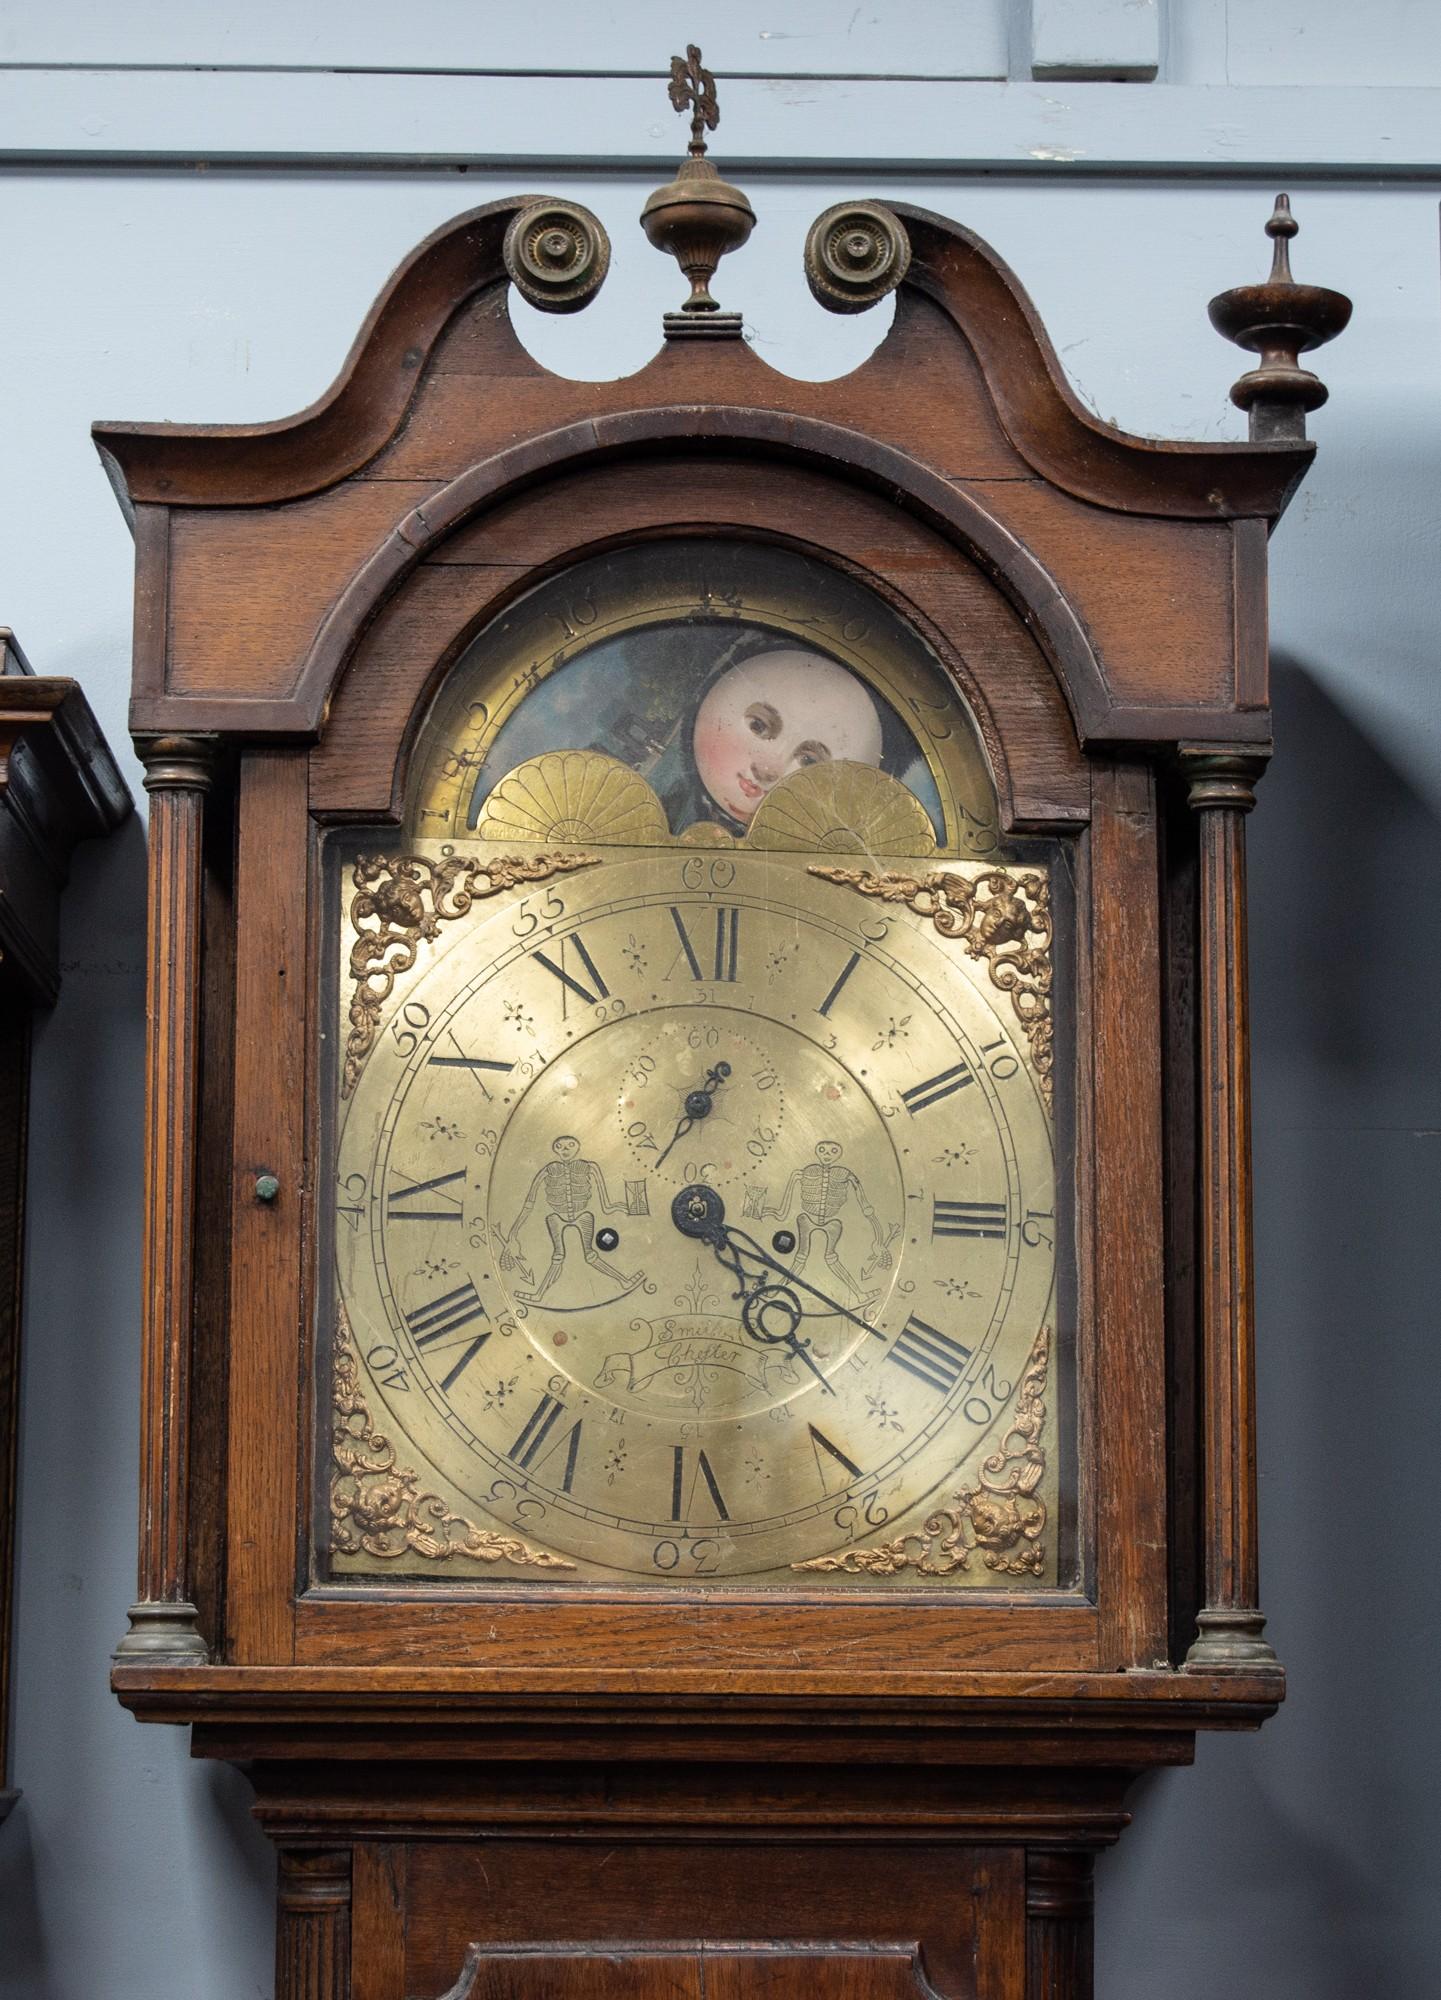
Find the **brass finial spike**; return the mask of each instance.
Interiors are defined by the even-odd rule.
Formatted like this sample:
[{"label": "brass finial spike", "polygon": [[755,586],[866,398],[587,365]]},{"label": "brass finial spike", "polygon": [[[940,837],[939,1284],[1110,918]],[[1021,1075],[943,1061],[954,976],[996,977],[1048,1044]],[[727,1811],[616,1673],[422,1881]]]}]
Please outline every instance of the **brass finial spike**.
[{"label": "brass finial spike", "polygon": [[1273,239],[1273,257],[1269,284],[1293,283],[1289,258],[1289,242],[1298,232],[1299,226],[1291,214],[1289,194],[1279,193],[1276,197],[1273,212],[1265,226],[1266,234]]},{"label": "brass finial spike", "polygon": [[1299,355],[1336,337],[1349,323],[1352,302],[1339,292],[1294,281],[1290,268],[1289,241],[1299,231],[1286,194],[1279,194],[1265,228],[1274,245],[1271,273],[1264,283],[1234,288],[1213,298],[1208,309],[1213,326],[1229,340],[1260,355],[1260,365],[1244,374],[1231,389],[1231,400],[1249,413],[1251,441],[1304,441],[1306,413],[1327,401],[1328,391],[1314,374],[1299,366]]},{"label": "brass finial spike", "polygon": [[719,117],[714,75],[703,67],[700,48],[690,43],[685,58],[672,57],[668,93],[675,111],[691,113],[691,136],[686,155],[674,179],[651,194],[643,208],[640,221],[653,245],[673,255],[690,283],[690,295],[680,312],[665,315],[666,338],[697,335],[740,338],[742,325],[739,313],[722,312],[708,288],[722,256],[746,241],[754,225],[755,215],[745,194],[723,180],[706,154],[705,132],[717,128]]},{"label": "brass finial spike", "polygon": [[706,154],[705,130],[715,130],[720,121],[714,75],[702,66],[701,51],[696,44],[688,44],[685,60],[675,55],[671,60],[670,100],[675,110],[683,115],[689,106],[692,111],[689,156],[699,158]]}]

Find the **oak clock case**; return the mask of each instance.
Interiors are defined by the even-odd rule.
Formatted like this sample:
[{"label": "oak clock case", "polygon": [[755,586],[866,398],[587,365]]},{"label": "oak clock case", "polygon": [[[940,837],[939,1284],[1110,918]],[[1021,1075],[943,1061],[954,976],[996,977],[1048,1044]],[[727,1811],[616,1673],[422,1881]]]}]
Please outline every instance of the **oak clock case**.
[{"label": "oak clock case", "polygon": [[[339,1456],[316,1530],[332,1579],[505,1575],[551,1583],[1028,1587],[1074,1581],[1074,1476],[1061,1494],[1057,1400],[1072,1377],[1070,1326],[1055,1311],[1058,1178],[1053,1139],[1055,844],[1004,842],[978,731],[933,654],[881,599],[813,558],[759,543],[672,539],[587,560],[536,589],[479,635],[448,673],[412,757],[415,797],[399,847],[351,830],[326,844],[337,999],[331,1363],[338,1429],[320,1439],[320,1465]],[[361,1410],[412,1462],[368,1450],[355,1425]]]},{"label": "oak clock case", "polygon": [[554,199],[497,201],[438,230],[391,279],[334,390],[299,416],[254,428],[96,427],[138,540],[134,729],[151,792],[147,1223],[139,1587],[113,1685],[143,1720],[189,1724],[193,1751],[244,1765],[281,1861],[277,1992],[286,2000],[669,1991],[1053,2000],[1089,1995],[1091,1857],[1121,1832],[1135,1775],[1192,1757],[1197,1729],[1257,1727],[1285,1692],[1260,1605],[1255,1508],[1243,827],[1270,750],[1264,599],[1267,537],[1311,461],[1303,417],[1326,393],[1297,357],[1344,325],[1344,300],[1289,275],[1290,212],[1276,207],[1272,277],[1214,302],[1216,325],[1261,356],[1235,388],[1252,440],[1205,446],[1133,439],[1080,409],[1018,280],[961,225],[907,206],[849,202],[814,224],[806,277],[830,311],[896,298],[888,335],[844,384],[792,381],[763,364],[707,288],[754,216],[705,155],[714,85],[692,50],[671,79],[692,150],[643,218],[692,286],[653,363],[623,384],[549,376],[509,327],[509,286],[549,310],[583,309],[609,262],[595,217]]}]

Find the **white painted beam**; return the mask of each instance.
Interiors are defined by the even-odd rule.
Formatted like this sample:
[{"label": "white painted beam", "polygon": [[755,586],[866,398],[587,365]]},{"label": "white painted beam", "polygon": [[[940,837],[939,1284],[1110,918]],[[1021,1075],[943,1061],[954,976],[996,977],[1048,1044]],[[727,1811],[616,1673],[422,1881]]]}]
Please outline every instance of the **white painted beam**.
[{"label": "white painted beam", "polygon": [[1160,57],[1160,26],[1158,0],[1031,0],[1031,72],[1034,79],[1082,81],[1107,80],[1149,81],[1157,76]]},{"label": "white painted beam", "polygon": [[[1213,176],[1441,176],[1441,89],[1211,87],[800,79],[729,82],[714,152],[725,170],[842,168],[860,179],[877,171],[1199,172]],[[685,135],[654,78],[600,79],[222,71],[0,70],[0,163],[99,166],[233,164],[280,168],[493,168],[525,174],[576,166],[572,135],[585,131],[587,167],[670,171]]]}]

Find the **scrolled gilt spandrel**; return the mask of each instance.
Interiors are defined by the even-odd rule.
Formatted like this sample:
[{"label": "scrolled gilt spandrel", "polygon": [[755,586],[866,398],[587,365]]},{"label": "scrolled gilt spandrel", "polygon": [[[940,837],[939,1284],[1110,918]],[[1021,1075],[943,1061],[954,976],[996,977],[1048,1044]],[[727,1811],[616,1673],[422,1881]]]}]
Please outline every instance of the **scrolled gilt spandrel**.
[{"label": "scrolled gilt spandrel", "polygon": [[533,1547],[519,1537],[481,1528],[452,1512],[438,1494],[422,1492],[417,1474],[398,1465],[393,1445],[374,1425],[362,1388],[360,1367],[344,1309],[338,1312],[333,1365],[333,1460],[330,1493],[331,1553],[393,1560],[410,1554],[442,1562],[459,1556],[483,1562],[562,1570],[575,1568],[567,1559]]},{"label": "scrolled gilt spandrel", "polygon": [[1048,1110],[1053,1109],[1054,1047],[1052,998],[1054,933],[1049,882],[1041,871],[989,868],[971,877],[945,869],[921,876],[814,864],[808,873],[882,902],[903,904],[931,922],[940,935],[960,942],[969,957],[986,962],[992,985],[1009,995],[1017,1019],[1026,1034],[1038,1088]]},{"label": "scrolled gilt spandrel", "polygon": [[601,857],[574,851],[485,858],[468,854],[363,856],[354,863],[349,919],[356,934],[349,953],[349,968],[354,987],[348,1010],[349,1025],[340,1096],[349,1097],[378,1034],[381,1012],[400,975],[415,966],[421,942],[435,939],[442,924],[465,916],[476,901],[487,899],[507,889],[598,864]]},{"label": "scrolled gilt spandrel", "polygon": [[910,1571],[921,1577],[944,1579],[969,1570],[977,1553],[986,1569],[1003,1576],[1043,1575],[1046,1557],[1042,1538],[1047,1524],[1047,1507],[1038,1490],[1046,1473],[1046,1457],[1042,1436],[1046,1413],[1044,1399],[1051,1352],[1051,1328],[1040,1329],[1019,1383],[1010,1420],[997,1448],[982,1461],[978,1485],[958,1489],[952,1504],[928,1515],[920,1530],[791,1565],[794,1571],[887,1577]]}]

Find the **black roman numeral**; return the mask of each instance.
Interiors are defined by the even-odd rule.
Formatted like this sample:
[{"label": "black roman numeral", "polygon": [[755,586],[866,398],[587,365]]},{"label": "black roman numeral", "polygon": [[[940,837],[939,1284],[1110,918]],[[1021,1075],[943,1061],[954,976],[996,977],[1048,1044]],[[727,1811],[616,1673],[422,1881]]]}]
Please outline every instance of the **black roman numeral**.
[{"label": "black roman numeral", "polygon": [[[489,1317],[472,1283],[468,1281],[464,1285],[434,1299],[405,1315],[417,1349],[423,1349],[454,1337],[478,1319]],[[439,1384],[443,1392],[448,1392],[490,1337],[489,1328],[470,1338]]]},{"label": "black roman numeral", "polygon": [[963,1061],[900,1094],[909,1113],[914,1115],[974,1082],[974,1073],[966,1062]]},{"label": "black roman numeral", "polygon": [[682,950],[666,975],[672,977],[682,955],[695,982],[734,983],[737,978],[740,909],[718,905],[715,910],[714,943],[710,971],[706,972],[677,906],[669,907]]},{"label": "black roman numeral", "polygon": [[454,1055],[430,1055],[427,1060],[430,1066],[445,1067],[465,1070],[474,1075],[484,1091],[485,1086],[479,1072],[494,1072],[508,1075],[514,1067],[512,1063],[491,1059],[468,1056],[462,1052]]},{"label": "black roman numeral", "polygon": [[971,1356],[971,1350],[913,1315],[907,1322],[886,1358],[927,1384],[949,1394],[954,1388]]},{"label": "black roman numeral", "polygon": [[860,960],[860,951],[853,951],[849,959],[844,966],[817,1010],[822,1017],[828,1018],[831,1008],[841,993]]},{"label": "black roman numeral", "polygon": [[953,1237],[1003,1239],[1006,1233],[1006,1207],[1004,1203],[956,1201],[933,1199],[932,1238]]},{"label": "black roman numeral", "polygon": [[576,1419],[568,1433],[558,1434],[552,1441],[551,1434],[565,1410],[564,1403],[547,1392],[543,1394],[515,1442],[506,1455],[524,1471],[539,1467],[564,1446],[566,1456],[560,1491],[571,1493],[580,1447],[583,1419]]},{"label": "black roman numeral", "polygon": [[[572,993],[583,1003],[592,1005],[609,996],[609,989],[578,931],[560,941],[558,963],[541,950],[532,951],[531,956],[560,982],[567,995]],[[572,947],[584,971],[594,985],[594,991],[566,967],[567,954]]]},{"label": "black roman numeral", "polygon": [[687,1521],[694,1498],[697,1478],[703,1479],[718,1517],[724,1521],[731,1519],[717,1480],[704,1450],[697,1450],[695,1471],[687,1479],[686,1468],[686,1446],[678,1445],[673,1448],[672,1507],[671,1518],[674,1522]]},{"label": "black roman numeral", "polygon": [[817,1470],[823,1491],[827,1490],[827,1466],[824,1454],[838,1465],[853,1479],[861,1476],[861,1468],[836,1444],[812,1424],[807,1424]]},{"label": "black roman numeral", "polygon": [[[411,1185],[402,1184],[389,1190],[387,1194],[387,1220],[416,1220],[459,1223],[463,1218],[463,1205],[459,1196],[442,1192],[458,1183],[463,1187],[467,1175],[463,1169]],[[412,1206],[426,1196],[445,1206]]]}]

